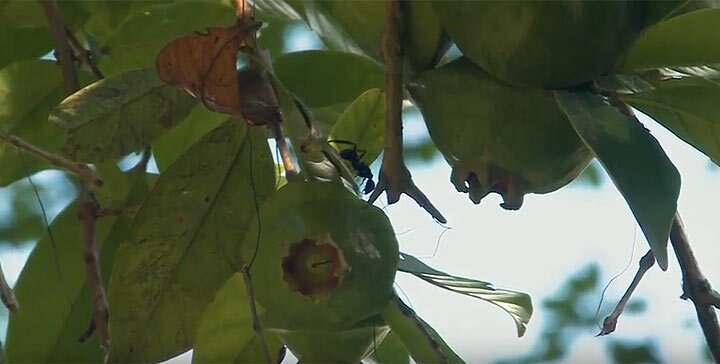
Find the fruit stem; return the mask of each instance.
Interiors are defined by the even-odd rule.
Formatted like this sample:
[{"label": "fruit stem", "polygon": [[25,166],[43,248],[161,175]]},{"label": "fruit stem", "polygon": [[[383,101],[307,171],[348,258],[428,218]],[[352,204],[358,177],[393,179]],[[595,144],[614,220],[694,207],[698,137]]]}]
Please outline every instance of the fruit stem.
[{"label": "fruit stem", "polygon": [[382,193],[386,192],[388,203],[392,204],[398,201],[401,194],[405,194],[411,197],[435,219],[442,223],[448,222],[418,187],[414,183],[410,172],[405,164],[403,155],[402,116],[403,87],[402,82],[402,61],[403,49],[402,44],[403,14],[401,0],[386,0],[386,27],[383,35],[381,47],[384,60],[387,66],[386,73],[386,98],[387,102],[384,152],[378,184],[369,199],[372,204]]},{"label": "fruit stem", "polygon": [[254,297],[254,293],[249,266],[243,263],[242,269],[242,273],[244,281],[249,302],[250,311],[252,316],[253,330],[260,343],[266,364],[272,364],[272,359],[268,346],[264,336],[258,315]]}]

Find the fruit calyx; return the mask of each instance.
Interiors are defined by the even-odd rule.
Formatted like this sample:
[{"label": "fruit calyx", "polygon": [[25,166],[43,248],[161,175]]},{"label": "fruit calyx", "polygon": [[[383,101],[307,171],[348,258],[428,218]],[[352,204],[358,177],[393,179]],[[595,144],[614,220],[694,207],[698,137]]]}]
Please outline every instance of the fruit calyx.
[{"label": "fruit calyx", "polygon": [[289,254],[283,258],[282,264],[283,274],[283,279],[288,285],[291,291],[296,291],[316,302],[324,300],[331,296],[335,289],[340,286],[344,277],[351,269],[346,260],[341,249],[336,244],[329,233],[318,237],[304,238],[291,244],[289,248]]}]

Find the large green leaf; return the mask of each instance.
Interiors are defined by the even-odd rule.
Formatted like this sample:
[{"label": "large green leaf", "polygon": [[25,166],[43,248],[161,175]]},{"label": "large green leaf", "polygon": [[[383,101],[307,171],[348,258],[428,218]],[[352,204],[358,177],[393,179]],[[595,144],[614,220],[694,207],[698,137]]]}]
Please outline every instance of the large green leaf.
[{"label": "large green leaf", "polygon": [[372,356],[373,361],[379,364],[410,364],[410,355],[407,349],[395,332],[391,331],[386,336],[380,345],[373,351]]},{"label": "large green leaf", "polygon": [[526,325],[530,320],[533,310],[531,299],[527,294],[513,291],[495,288],[491,283],[467,278],[453,276],[430,267],[411,255],[402,253],[398,270],[403,272],[410,273],[436,286],[458,293],[481,299],[496,305],[506,311],[514,319],[519,337],[525,333]]},{"label": "large green leaf", "polygon": [[[371,89],[359,96],[340,116],[329,135],[329,139],[349,141],[356,143],[358,149],[365,151],[361,161],[369,165],[377,158],[382,150],[384,143],[386,108],[385,93],[379,89]],[[342,144],[337,145],[342,149],[349,147]]]},{"label": "large green leaf", "polygon": [[[80,343],[78,338],[87,328],[92,316],[90,293],[87,284],[85,267],[83,263],[83,246],[81,228],[75,203],[64,210],[51,224],[52,235],[46,234],[37,244],[24,267],[14,288],[22,309],[10,316],[7,336],[6,355],[8,362],[44,363],[59,362],[101,362],[103,357],[96,334],[88,342]],[[129,231],[131,217],[101,218],[97,223],[97,240],[100,247],[100,256],[104,282],[108,283],[116,249]],[[101,201],[102,205],[116,207],[137,205],[148,192],[148,184],[144,175],[122,176],[134,185],[130,193],[112,205],[113,201]],[[112,186],[116,181],[109,181]]]},{"label": "large green leaf", "polygon": [[[396,296],[382,313],[383,318],[407,349],[416,363],[436,363],[440,362],[453,363],[465,363],[462,359],[450,348],[433,328],[418,316],[416,315],[414,311],[402,302]],[[442,352],[443,358],[438,357],[437,348]],[[427,334],[432,338],[434,344],[431,344]]]},{"label": "large green leaf", "polygon": [[263,132],[257,128],[248,132],[244,122],[230,119],[214,131],[206,135],[177,160],[161,175],[152,192],[137,214],[133,224],[130,238],[119,248],[109,289],[111,344],[109,362],[147,362],[168,359],[190,348],[203,310],[212,300],[216,292],[238,268],[240,261],[240,246],[249,223],[255,215],[256,203],[260,202],[274,190],[275,180],[272,158]]},{"label": "large green leaf", "polygon": [[384,74],[379,65],[365,57],[353,54],[334,51],[327,51],[312,50],[290,53],[276,57],[273,67],[277,76],[287,88],[301,98],[311,108],[331,105],[343,102],[351,102],[368,89],[377,88],[384,88]]},{"label": "large green leaf", "polygon": [[100,65],[103,70],[111,74],[134,68],[142,68],[154,65],[157,54],[167,43],[182,36],[214,26],[229,26],[233,24],[235,12],[230,2],[212,1],[177,1],[172,3],[155,5],[144,9],[124,22],[110,39],[104,44],[103,53],[107,55],[103,60]]},{"label": "large green leaf", "polygon": [[[47,122],[48,115],[53,108],[64,98],[65,91],[60,70],[54,62],[39,60],[30,60],[15,63],[0,70],[0,129],[22,138],[34,145],[50,151],[58,151],[65,140],[62,131]],[[50,167],[50,163],[26,154],[21,160],[16,147],[4,141],[0,141],[0,186],[5,186],[28,174],[32,174],[42,169]]]},{"label": "large green leaf", "polygon": [[74,160],[89,162],[96,162],[118,158],[150,144],[160,135],[174,126],[185,118],[196,104],[196,100],[183,91],[165,84],[158,77],[154,67],[146,69],[130,71],[97,82],[80,90],[64,100],[51,113],[49,120],[67,131],[68,139],[62,152]]},{"label": "large green leaf", "polygon": [[0,2],[0,50],[0,69],[16,61],[40,57],[53,49],[52,40],[43,15],[42,9],[39,2],[13,0],[15,1]]},{"label": "large green leaf", "polygon": [[152,145],[152,149],[156,164],[161,172],[168,168],[175,160],[181,156],[199,139],[204,135],[213,130],[223,122],[227,120],[227,115],[210,111],[201,104],[198,104],[190,113],[187,118],[168,132],[159,137]]},{"label": "large green leaf", "polygon": [[625,199],[639,224],[661,268],[666,271],[668,264],[667,245],[671,224],[677,209],[677,203],[680,187],[680,175],[657,141],[636,119],[626,116],[605,102],[602,97],[586,92],[571,92],[557,91],[555,95],[559,104],[584,142],[591,148]]},{"label": "large green leaf", "polygon": [[[253,328],[248,299],[242,275],[234,274],[217,293],[213,302],[206,309],[198,326],[197,333],[193,347],[193,362],[198,363],[258,363],[264,361],[261,351],[254,350],[254,346],[258,344]],[[275,360],[283,345],[276,336],[270,333],[265,333],[265,339]],[[258,315],[264,311],[259,306]]]},{"label": "large green leaf", "polygon": [[633,94],[620,95],[621,99],[650,116],[670,130],[676,135],[702,152],[712,159],[716,164],[720,164],[720,102],[720,84],[710,80],[694,78],[692,79],[670,79],[660,82],[654,90]]},{"label": "large green leaf", "polygon": [[720,43],[720,9],[706,9],[678,16],[661,22],[647,29],[627,54],[622,66],[623,70],[629,72],[653,68],[681,66],[690,66],[720,63],[720,47],[714,46]]}]

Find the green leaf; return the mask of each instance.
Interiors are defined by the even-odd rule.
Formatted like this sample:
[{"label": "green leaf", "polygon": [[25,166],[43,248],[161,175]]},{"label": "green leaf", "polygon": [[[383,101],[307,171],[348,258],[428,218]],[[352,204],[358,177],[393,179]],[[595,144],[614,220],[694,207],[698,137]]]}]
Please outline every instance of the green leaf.
[{"label": "green leaf", "polygon": [[[254,332],[247,294],[241,274],[234,274],[217,293],[214,300],[206,309],[198,326],[197,333],[193,346],[193,362],[198,363],[257,363],[265,361],[261,351],[254,348],[259,345]],[[278,354],[283,345],[276,336],[266,332],[265,337],[272,355]],[[262,314],[262,308],[258,306],[258,314]]]},{"label": "green leaf", "polygon": [[187,1],[178,1],[167,4],[161,4],[149,7],[133,16],[123,23],[104,45],[102,52],[108,56],[103,58],[100,67],[109,74],[113,74],[135,68],[154,66],[157,53],[169,42],[182,36],[214,26],[229,26],[233,24],[235,12],[229,2]]},{"label": "green leaf", "polygon": [[[77,217],[76,204],[71,204],[51,224],[52,237],[46,233],[37,244],[24,267],[15,287],[15,292],[22,308],[10,317],[7,336],[6,355],[8,362],[30,362],[41,363],[64,362],[101,362],[103,357],[96,334],[88,342],[80,343],[77,338],[87,329],[92,314],[90,292],[86,283],[86,273],[82,258],[83,250],[81,227]],[[97,220],[97,241],[100,246],[100,255],[104,283],[108,282],[116,249],[129,231],[131,217],[108,217]],[[149,189],[144,175],[123,176],[133,182],[133,189],[126,197],[126,206],[132,206],[140,202]]]},{"label": "green leaf", "polygon": [[374,351],[372,355],[373,361],[379,364],[410,364],[410,355],[407,349],[395,332],[391,331],[386,336],[383,341]]},{"label": "green leaf", "polygon": [[720,83],[716,83],[710,80],[693,78],[691,79],[669,79],[658,84],[654,90],[639,93],[619,96],[621,99],[656,120],[680,138],[705,154],[712,159],[715,163],[720,165],[720,102]]},{"label": "green leaf", "polygon": [[[416,315],[414,311],[403,303],[399,298],[395,297],[382,313],[383,318],[407,349],[416,363],[436,363],[440,362],[455,363],[465,363],[462,359],[450,348],[433,328],[418,316]],[[445,357],[440,359],[434,349],[435,343]],[[427,334],[433,339],[434,344],[431,344]],[[422,325],[424,329],[422,331],[418,325]]]},{"label": "green leaf", "polygon": [[186,119],[169,131],[158,138],[152,145],[152,149],[156,164],[161,172],[165,170],[176,160],[181,156],[196,142],[203,136],[217,127],[222,123],[227,120],[227,115],[210,111],[201,104],[198,103],[196,107],[192,110]]},{"label": "green leaf", "polygon": [[[379,89],[372,89],[367,91],[357,98],[345,111],[339,118],[332,130],[328,139],[333,140],[342,140],[356,143],[359,150],[365,151],[362,161],[366,164],[369,165],[377,158],[382,150],[384,143],[386,102],[385,97],[385,93]],[[341,150],[348,147],[339,143],[338,146]]]},{"label": "green leaf", "polygon": [[46,24],[40,4],[34,1],[22,1],[17,0],[0,3],[0,50],[0,69],[16,61],[37,58],[47,53],[53,48],[51,36]]},{"label": "green leaf", "polygon": [[[53,61],[33,60],[15,63],[0,70],[0,129],[19,137],[32,144],[52,152],[59,150],[63,143],[64,137],[62,131],[47,122],[48,114],[63,99],[65,92],[60,70]],[[5,186],[27,175],[32,174],[42,169],[51,167],[50,163],[29,155],[24,155],[20,158],[20,153],[16,147],[4,141],[0,141],[0,187]],[[81,73],[81,78],[84,83],[88,78],[85,73]]]},{"label": "green leaf", "polygon": [[130,71],[97,82],[80,90],[64,100],[51,113],[49,120],[67,131],[68,139],[63,148],[63,153],[73,160],[88,162],[97,162],[118,158],[150,144],[160,135],[184,119],[196,104],[196,100],[183,91],[164,84],[158,77],[154,68]]},{"label": "green leaf", "polygon": [[232,275],[240,264],[240,245],[250,222],[254,218],[256,205],[274,191],[275,179],[272,160],[263,130],[257,129],[247,130],[244,123],[230,119],[214,131],[206,135],[170,166],[160,177],[153,190],[134,219],[130,238],[119,248],[109,289],[111,344],[109,362],[152,362],[165,360],[190,348],[202,313],[220,288]]},{"label": "green leaf", "polygon": [[277,57],[274,61],[273,67],[277,76],[287,88],[303,100],[306,104],[312,108],[353,101],[365,91],[374,88],[384,89],[384,74],[380,66],[369,59],[358,55],[334,51],[315,50],[284,54]]},{"label": "green leaf", "polygon": [[626,56],[622,66],[622,71],[629,72],[653,68],[681,66],[690,66],[720,63],[720,47],[711,46],[720,43],[720,9],[706,9],[678,16],[661,22],[647,29],[641,37],[629,51]]},{"label": "green leaf", "polygon": [[487,282],[465,278],[453,276],[443,272],[433,269],[416,258],[408,254],[401,253],[401,258],[398,268],[399,271],[410,273],[427,282],[442,288],[489,302],[501,308],[511,315],[516,325],[518,336],[523,336],[526,329],[526,325],[529,321],[532,315],[533,309],[530,296],[524,293],[495,288],[492,284]]},{"label": "green leaf", "polygon": [[625,199],[639,224],[662,270],[666,270],[668,266],[667,245],[671,224],[676,212],[681,181],[679,173],[655,138],[635,119],[624,115],[604,101],[600,96],[585,92],[579,93],[556,91],[555,95],[559,104],[584,142],[591,148]]}]

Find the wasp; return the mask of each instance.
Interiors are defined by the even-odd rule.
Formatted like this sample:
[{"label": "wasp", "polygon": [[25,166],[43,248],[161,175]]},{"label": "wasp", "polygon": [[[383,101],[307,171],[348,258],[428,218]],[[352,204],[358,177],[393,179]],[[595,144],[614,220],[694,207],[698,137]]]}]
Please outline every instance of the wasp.
[{"label": "wasp", "polygon": [[363,190],[363,194],[368,194],[375,189],[375,183],[373,180],[374,176],[368,165],[363,162],[362,159],[366,153],[366,151],[358,148],[356,143],[344,140],[328,140],[329,143],[341,144],[350,146],[351,147],[340,150],[339,153],[340,157],[348,161],[356,172],[358,177],[366,179]]}]

